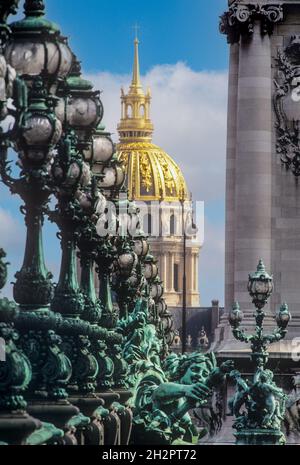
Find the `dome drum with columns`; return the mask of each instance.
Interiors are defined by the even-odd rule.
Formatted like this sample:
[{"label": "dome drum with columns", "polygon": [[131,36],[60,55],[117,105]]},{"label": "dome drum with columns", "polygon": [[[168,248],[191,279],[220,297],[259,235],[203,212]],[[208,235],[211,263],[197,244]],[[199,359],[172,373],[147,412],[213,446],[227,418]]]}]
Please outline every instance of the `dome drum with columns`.
[{"label": "dome drum with columns", "polygon": [[[183,258],[183,243],[182,232],[178,233],[174,228],[182,223],[182,203],[188,204],[191,211],[191,198],[183,175],[179,167],[171,157],[163,150],[151,142],[154,128],[150,118],[151,93],[149,88],[145,94],[141,83],[139,63],[139,42],[137,37],[134,42],[134,64],[132,81],[128,93],[121,89],[121,120],[118,127],[120,141],[117,147],[118,157],[126,169],[128,197],[138,203],[145,202],[149,207],[151,202],[151,209],[144,217],[144,230],[149,236],[149,240],[153,254],[157,257],[161,276],[165,285],[165,296],[167,304],[171,307],[182,306]],[[187,241],[186,250],[187,290],[187,306],[199,306],[198,270],[200,245],[195,239]],[[166,234],[162,234],[166,229],[170,231]],[[141,215],[145,214],[142,208]]]}]

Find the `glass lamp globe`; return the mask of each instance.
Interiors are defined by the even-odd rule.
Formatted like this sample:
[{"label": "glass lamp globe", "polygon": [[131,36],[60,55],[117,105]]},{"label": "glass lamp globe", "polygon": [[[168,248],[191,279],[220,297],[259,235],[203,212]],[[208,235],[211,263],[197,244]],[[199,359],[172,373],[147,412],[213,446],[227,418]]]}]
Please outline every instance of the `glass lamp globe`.
[{"label": "glass lamp globe", "polygon": [[78,145],[81,150],[90,150],[90,139],[95,128],[100,122],[103,116],[103,106],[98,91],[94,91],[92,83],[82,78],[80,64],[77,60],[74,60],[73,66],[70,75],[60,86],[57,93],[60,98],[56,110],[57,116],[63,124],[68,124],[75,132],[78,138]]},{"label": "glass lamp globe", "polygon": [[106,137],[96,137],[93,141],[93,158],[94,162],[99,163],[105,163],[109,162],[114,152],[114,145],[112,141],[108,138]]},{"label": "glass lamp globe", "polygon": [[121,274],[128,276],[130,275],[134,266],[135,262],[135,254],[126,252],[118,256],[118,263]]},{"label": "glass lamp globe", "polygon": [[23,160],[28,160],[40,162],[46,159],[50,156],[51,148],[55,146],[61,137],[62,131],[62,127],[60,122],[56,117],[47,104],[47,94],[44,89],[42,80],[38,77],[34,81],[32,88],[29,95],[29,105],[27,110],[24,115],[24,125],[21,131],[21,137],[16,145],[17,149],[20,153]]},{"label": "glass lamp globe", "polygon": [[[110,162],[115,150],[114,144],[109,133],[105,131],[105,125],[98,125],[94,135],[92,137],[92,143],[88,150],[85,150],[84,153],[85,159],[93,165],[95,164],[99,164],[102,166]],[[98,166],[98,170],[100,169]]]},{"label": "glass lamp globe", "polygon": [[158,274],[158,268],[156,263],[154,259],[151,255],[149,255],[145,258],[144,263],[144,276],[147,280],[151,280],[156,278]]},{"label": "glass lamp globe", "polygon": [[32,116],[27,119],[25,129],[24,136],[24,140],[25,138],[27,144],[32,146],[37,145],[41,145],[47,143],[50,139],[52,135],[52,125],[49,119],[45,116],[40,116]]},{"label": "glass lamp globe", "polygon": [[288,306],[286,303],[281,306],[279,311],[276,316],[276,320],[278,327],[283,329],[285,330],[289,323],[291,319],[291,315],[288,308]]},{"label": "glass lamp globe", "polygon": [[123,186],[125,179],[126,176],[124,167],[120,164],[117,164],[116,169],[116,183],[115,187],[117,188],[121,188]]},{"label": "glass lamp globe", "polygon": [[134,251],[138,257],[144,257],[148,254],[149,250],[149,244],[147,240],[143,237],[141,237],[134,240]]},{"label": "glass lamp globe", "polygon": [[163,328],[164,332],[168,333],[168,332],[172,330],[173,326],[173,323],[171,314],[167,311],[161,316],[161,321]]},{"label": "glass lamp globe", "polygon": [[[110,167],[105,167],[102,172],[103,176],[102,179],[98,179],[98,184],[99,188],[109,189],[114,187],[116,184],[117,177],[115,168],[112,166],[108,166]],[[96,174],[94,171],[93,169],[94,174]]]},{"label": "glass lamp globe", "polygon": [[5,56],[8,62],[17,72],[20,76],[24,76],[29,83],[33,77],[39,75],[44,71],[45,78],[51,86],[58,78],[65,78],[68,74],[71,68],[73,59],[73,55],[67,43],[66,39],[61,36],[58,26],[51,22],[46,20],[44,16],[44,5],[42,1],[25,0],[25,18],[10,25],[12,33],[11,38],[5,49]]},{"label": "glass lamp globe", "polygon": [[261,310],[266,304],[273,291],[273,277],[269,275],[266,271],[264,264],[261,259],[257,267],[257,271],[249,275],[248,286],[248,291],[252,299],[253,304],[255,305],[258,310]]},{"label": "glass lamp globe", "polygon": [[159,316],[162,316],[165,312],[167,310],[167,306],[165,300],[161,298],[160,298],[158,302],[157,303],[157,309]]},{"label": "glass lamp globe", "polygon": [[229,314],[229,319],[228,317],[229,322],[232,327],[237,328],[241,323],[243,319],[243,313],[240,309],[240,307],[238,303],[236,302],[233,306]]},{"label": "glass lamp globe", "polygon": [[156,302],[162,297],[163,293],[163,289],[162,282],[158,279],[156,279],[152,285],[151,283],[151,290],[150,294],[151,296]]}]

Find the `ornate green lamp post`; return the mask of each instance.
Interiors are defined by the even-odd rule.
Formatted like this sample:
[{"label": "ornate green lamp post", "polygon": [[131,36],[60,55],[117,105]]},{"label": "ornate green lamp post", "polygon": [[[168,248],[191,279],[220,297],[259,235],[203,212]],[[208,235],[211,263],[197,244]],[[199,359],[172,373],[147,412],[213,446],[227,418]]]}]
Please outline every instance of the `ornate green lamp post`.
[{"label": "ornate green lamp post", "polygon": [[76,246],[82,219],[83,208],[88,208],[88,197],[82,192],[91,182],[91,175],[89,165],[85,162],[82,151],[90,148],[92,142],[91,137],[103,114],[103,108],[98,92],[93,90],[92,84],[81,77],[79,61],[74,60],[70,76],[62,82],[58,89],[59,100],[56,113],[63,126],[64,134],[64,139],[58,150],[58,155],[53,166],[52,171],[58,187],[57,193],[58,205],[55,214],[51,216],[58,224],[61,230],[62,250],[62,258],[60,278],[52,304],[53,309],[69,315],[81,315],[84,311],[84,298],[78,282],[76,260]]},{"label": "ornate green lamp post", "polygon": [[260,260],[256,272],[249,275],[248,288],[249,293],[256,308],[255,317],[256,326],[254,334],[248,335],[241,327],[243,316],[238,303],[235,303],[229,316],[229,320],[234,337],[239,341],[251,344],[251,358],[254,365],[254,375],[252,383],[243,379],[239,371],[233,371],[231,375],[235,382],[237,387],[236,393],[230,401],[232,412],[236,419],[233,427],[237,430],[236,436],[238,445],[253,445],[257,444],[268,445],[277,445],[285,443],[285,439],[281,429],[281,425],[285,411],[285,396],[282,389],[278,388],[273,380],[274,375],[266,366],[269,357],[268,346],[283,339],[287,332],[287,326],[291,317],[286,303],[282,305],[276,317],[277,327],[271,334],[266,334],[263,327],[265,316],[264,308],[273,290],[273,278],[266,272],[263,262]]},{"label": "ornate green lamp post", "polygon": [[104,130],[104,126],[98,125],[93,134],[90,145],[89,143],[83,152],[85,160],[93,171],[92,185],[79,195],[79,201],[85,214],[82,220],[79,235],[78,242],[81,270],[81,288],[83,292],[85,300],[85,313],[82,317],[93,323],[99,322],[102,315],[103,310],[101,301],[97,297],[95,288],[94,267],[98,254],[97,251],[102,244],[102,239],[98,236],[96,225],[99,219],[105,214],[107,203],[106,198],[99,192],[97,184],[97,179],[101,179],[101,175],[104,165],[109,163],[113,155],[114,149],[113,142]]},{"label": "ornate green lamp post", "polygon": [[[52,286],[51,281],[52,275],[47,271],[44,260],[42,240],[42,230],[43,218],[51,191],[50,169],[52,157],[52,150],[61,136],[61,125],[54,113],[54,101],[47,95],[40,77],[35,77],[33,81],[32,87],[29,93],[29,103],[27,111],[23,112],[22,123],[19,132],[18,142],[14,146],[19,154],[19,164],[21,168],[21,179],[12,179],[6,160],[5,152],[1,159],[1,171],[3,182],[10,188],[11,192],[19,194],[24,201],[25,205],[21,210],[25,215],[25,220],[27,228],[27,236],[24,260],[21,271],[16,274],[17,281],[14,286],[14,298],[24,309],[37,310],[48,306],[52,297]],[[36,292],[31,292],[34,285]]]},{"label": "ornate green lamp post", "polygon": [[[10,25],[11,33],[8,41],[5,45],[5,56],[7,61],[25,81],[29,90],[29,104],[25,112],[27,90],[18,77],[16,80],[19,90],[18,94],[23,96],[23,102],[15,105],[20,114],[20,106],[22,115],[18,114],[12,133],[2,135],[2,143],[1,172],[3,180],[10,188],[13,193],[18,193],[25,202],[24,212],[27,229],[27,238],[24,262],[21,270],[17,275],[17,279],[14,289],[14,295],[16,300],[23,308],[32,309],[46,308],[49,304],[52,296],[51,276],[45,267],[41,232],[44,214],[52,188],[51,183],[50,168],[53,157],[53,150],[61,135],[61,125],[54,112],[56,100],[52,93],[56,88],[58,81],[66,76],[71,68],[73,57],[65,39],[61,36],[58,27],[44,18],[44,4],[42,0],[26,0],[24,6],[25,18]],[[21,177],[17,181],[11,178],[9,168],[6,161],[7,156],[6,149],[9,140],[14,142],[14,147],[19,155],[18,163],[21,168]],[[36,292],[32,292],[33,287]]]},{"label": "ornate green lamp post", "polygon": [[86,151],[85,154],[86,158],[91,158],[93,176],[94,174],[98,188],[104,193],[105,197],[111,201],[110,206],[99,218],[97,224],[97,231],[99,240],[96,257],[96,269],[99,279],[99,298],[103,310],[102,314],[101,325],[107,328],[114,328],[118,319],[118,310],[113,302],[112,289],[112,278],[115,262],[117,259],[117,249],[115,243],[118,229],[117,210],[112,202],[115,197],[124,183],[125,178],[124,169],[120,165],[114,153],[115,146],[112,141],[109,133],[105,131],[104,125],[98,127],[93,137],[92,152]]}]

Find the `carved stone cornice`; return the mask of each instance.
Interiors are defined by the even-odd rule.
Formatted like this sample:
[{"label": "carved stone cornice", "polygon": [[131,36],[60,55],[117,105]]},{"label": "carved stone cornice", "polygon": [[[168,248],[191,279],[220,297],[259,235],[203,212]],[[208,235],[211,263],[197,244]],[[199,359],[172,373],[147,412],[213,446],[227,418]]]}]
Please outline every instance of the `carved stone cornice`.
[{"label": "carved stone cornice", "polygon": [[283,9],[281,5],[239,4],[235,3],[230,6],[228,11],[223,14],[220,19],[220,33],[227,35],[228,43],[233,44],[239,42],[241,36],[250,36],[253,34],[255,21],[260,21],[262,34],[272,34],[273,30],[275,24],[283,20]]}]

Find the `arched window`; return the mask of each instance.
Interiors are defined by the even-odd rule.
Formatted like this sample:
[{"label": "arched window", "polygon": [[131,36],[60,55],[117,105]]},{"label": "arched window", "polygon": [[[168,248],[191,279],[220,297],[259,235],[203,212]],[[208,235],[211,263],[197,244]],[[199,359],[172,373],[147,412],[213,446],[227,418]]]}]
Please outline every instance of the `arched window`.
[{"label": "arched window", "polygon": [[143,229],[146,234],[150,236],[152,233],[152,215],[150,214],[148,214],[144,216],[143,223]]},{"label": "arched window", "polygon": [[126,110],[126,114],[127,118],[132,118],[133,112],[132,107],[131,105],[127,105]]},{"label": "arched window", "polygon": [[140,116],[143,117],[145,116],[145,106],[144,105],[140,105]]}]

